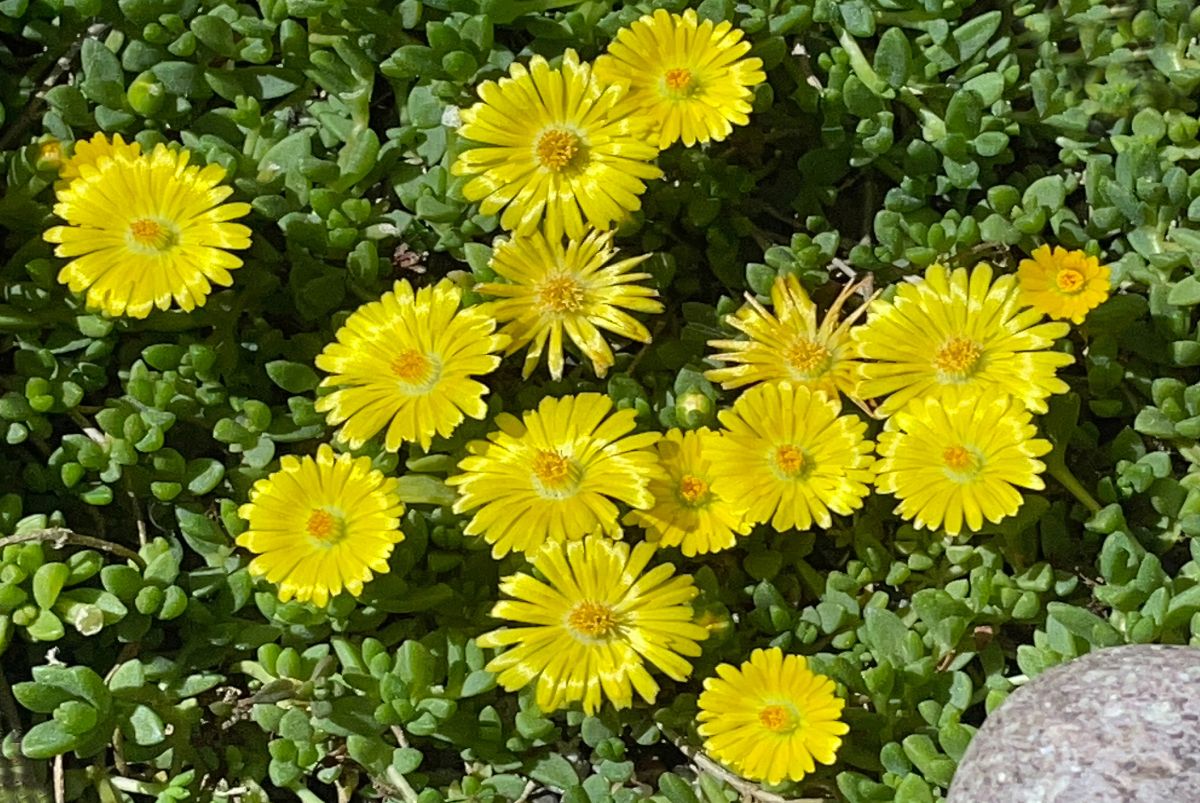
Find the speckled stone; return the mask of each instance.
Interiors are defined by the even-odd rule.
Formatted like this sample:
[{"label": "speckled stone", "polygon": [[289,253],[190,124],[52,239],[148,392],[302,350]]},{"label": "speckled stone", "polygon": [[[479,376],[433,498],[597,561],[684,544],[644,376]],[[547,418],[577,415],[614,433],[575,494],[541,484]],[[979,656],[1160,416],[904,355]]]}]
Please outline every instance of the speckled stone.
[{"label": "speckled stone", "polygon": [[1200,649],[1182,646],[1132,645],[1101,650],[1051,669],[1016,691],[986,721],[967,750],[949,791],[949,803],[1200,803]]}]

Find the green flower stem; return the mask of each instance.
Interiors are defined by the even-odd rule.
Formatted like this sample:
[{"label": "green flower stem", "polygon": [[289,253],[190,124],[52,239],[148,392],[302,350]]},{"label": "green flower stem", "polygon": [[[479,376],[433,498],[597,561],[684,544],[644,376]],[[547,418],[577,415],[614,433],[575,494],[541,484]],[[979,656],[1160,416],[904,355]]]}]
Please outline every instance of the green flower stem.
[{"label": "green flower stem", "polygon": [[1049,473],[1080,502],[1094,514],[1101,510],[1102,506],[1087,490],[1062,461],[1052,461],[1048,467]]}]

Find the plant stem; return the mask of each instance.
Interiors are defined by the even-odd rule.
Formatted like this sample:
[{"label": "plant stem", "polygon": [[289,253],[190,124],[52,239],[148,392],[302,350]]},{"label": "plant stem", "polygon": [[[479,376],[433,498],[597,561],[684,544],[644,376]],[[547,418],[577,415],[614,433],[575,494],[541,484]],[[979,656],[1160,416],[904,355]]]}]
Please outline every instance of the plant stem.
[{"label": "plant stem", "polygon": [[1062,461],[1052,461],[1048,468],[1050,474],[1080,502],[1094,514],[1102,509],[1102,505],[1093,497]]},{"label": "plant stem", "polygon": [[0,538],[0,549],[13,544],[35,541],[52,542],[60,546],[67,543],[108,552],[128,559],[137,564],[139,568],[145,569],[146,564],[142,557],[128,547],[98,538],[77,533],[66,528],[55,527],[35,530],[25,533]]}]

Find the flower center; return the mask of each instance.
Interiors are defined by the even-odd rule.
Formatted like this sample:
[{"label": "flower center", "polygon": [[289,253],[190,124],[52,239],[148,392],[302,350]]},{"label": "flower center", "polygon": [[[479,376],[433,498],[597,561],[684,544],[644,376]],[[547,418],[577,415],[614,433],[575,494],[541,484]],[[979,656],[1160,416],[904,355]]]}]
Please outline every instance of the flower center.
[{"label": "flower center", "polygon": [[612,608],[606,604],[585,600],[576,604],[569,613],[567,623],[570,628],[576,633],[585,637],[595,639],[607,637],[617,629],[619,623],[616,615]]},{"label": "flower center", "polygon": [[943,373],[962,377],[968,375],[975,369],[982,354],[982,348],[978,343],[964,338],[955,338],[949,341],[938,350],[934,357],[934,362],[937,368]]},{"label": "flower center", "polygon": [[802,450],[792,445],[783,445],[776,450],[775,457],[776,466],[788,478],[794,477],[801,473],[805,467],[807,462]]},{"label": "flower center", "polygon": [[561,129],[552,129],[542,134],[536,145],[536,150],[540,163],[552,171],[559,172],[568,167],[576,158],[579,153],[581,144],[579,137],[568,131]]},{"label": "flower center", "polygon": [[793,730],[795,726],[792,715],[783,705],[768,705],[759,711],[758,717],[761,724],[769,730],[778,733]]},{"label": "flower center", "polygon": [[326,544],[337,543],[344,534],[344,522],[341,517],[323,508],[313,510],[308,519],[305,528],[309,536],[319,542]]},{"label": "flower center", "polygon": [[707,481],[702,478],[690,474],[682,477],[679,488],[679,494],[688,504],[697,505],[709,493],[709,485]]},{"label": "flower center", "polygon": [[806,377],[821,374],[828,366],[832,355],[825,347],[811,340],[800,338],[793,342],[786,353],[786,360],[793,369]]},{"label": "flower center", "polygon": [[691,94],[694,90],[692,73],[687,68],[675,68],[667,71],[664,77],[664,84],[669,93],[679,97],[685,97]]},{"label": "flower center", "polygon": [[980,468],[980,462],[972,451],[961,445],[956,445],[945,449],[943,453],[943,461],[949,470],[959,475],[967,475],[974,476]]},{"label": "flower center", "polygon": [[542,305],[555,313],[576,312],[582,308],[585,297],[584,290],[574,278],[567,276],[562,276],[549,280],[542,284],[539,291],[539,298]]},{"label": "flower center", "polygon": [[414,384],[427,380],[432,368],[432,363],[425,355],[413,349],[404,349],[390,362],[390,370],[395,377],[409,384]]},{"label": "flower center", "polygon": [[541,450],[533,458],[532,469],[535,476],[544,486],[553,487],[560,487],[565,485],[571,474],[571,461],[555,451]]},{"label": "flower center", "polygon": [[1066,268],[1059,271],[1056,277],[1057,288],[1064,293],[1073,294],[1080,292],[1083,288],[1085,283],[1085,277],[1078,271],[1070,268]]},{"label": "flower center", "polygon": [[135,243],[145,248],[157,251],[164,251],[174,245],[175,237],[172,231],[157,221],[147,218],[142,218],[132,222],[129,227],[129,234]]}]

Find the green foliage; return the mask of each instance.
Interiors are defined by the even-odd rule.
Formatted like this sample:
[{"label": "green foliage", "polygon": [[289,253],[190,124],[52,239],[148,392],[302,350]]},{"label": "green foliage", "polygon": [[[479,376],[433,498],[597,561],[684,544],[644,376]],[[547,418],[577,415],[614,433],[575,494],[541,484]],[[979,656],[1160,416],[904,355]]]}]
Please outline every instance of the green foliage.
[{"label": "green foliage", "polygon": [[[645,264],[669,309],[652,321],[653,345],[622,349],[607,380],[578,369],[561,382],[522,381],[512,360],[492,378],[491,412],[527,409],[544,395],[597,389],[637,412],[643,427],[709,427],[728,398],[703,378],[706,340],[731,333],[720,322],[748,291],[764,296],[776,276],[793,273],[825,304],[851,269],[885,287],[936,262],[992,261],[1006,269],[1043,241],[1099,254],[1122,289],[1069,337],[1071,395],[1056,399],[1040,426],[1055,444],[1045,492],[1029,495],[1018,517],[954,541],[903,525],[880,497],[827,533],[755,533],[732,551],[693,560],[672,555],[704,591],[696,607],[713,628],[691,682],[667,682],[656,706],[544,716],[530,694],[500,690],[474,637],[488,629],[499,578],[522,565],[516,557],[497,562],[446,505],[454,498],[443,481],[485,421],[399,457],[365,446],[376,468],[401,477],[407,537],[359,601],[338,597],[326,611],[284,602],[249,577],[236,508],[283,454],[313,452],[331,433],[312,405],[320,392],[312,360],[355,306],[378,297],[396,278],[484,280],[497,221],[466,202],[448,168],[460,146],[454,128],[476,85],[535,53],[597,55],[620,27],[652,8],[683,9],[682,0],[261,0],[0,0],[0,235],[0,477],[0,649],[20,721],[0,705],[3,730],[24,730],[3,755],[31,788],[46,787],[47,759],[63,754],[71,800],[396,799],[407,803],[520,801],[548,789],[570,803],[727,803],[750,787],[693,760],[698,679],[766,644],[801,653],[837,682],[851,729],[835,765],[781,791],[791,796],[911,803],[941,799],[974,731],[1014,688],[1052,666],[1105,645],[1152,642],[1200,644],[1200,329],[1200,147],[1198,110],[1200,10],[1177,0],[1118,5],[1097,0],[997,3],[962,0],[704,0],[698,14],[744,28],[770,78],[756,92],[751,124],[707,148],[670,148],[639,215],[618,232],[623,250],[656,255]],[[55,281],[60,264],[40,235],[51,222],[56,163],[41,143],[87,138],[97,130],[152,144],[180,140],[199,161],[224,165],[255,237],[234,282],[194,313],[156,312],[142,322],[101,318]]]}]

